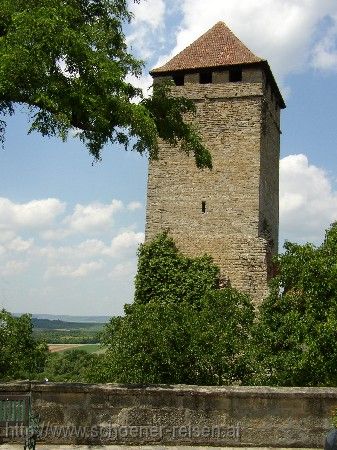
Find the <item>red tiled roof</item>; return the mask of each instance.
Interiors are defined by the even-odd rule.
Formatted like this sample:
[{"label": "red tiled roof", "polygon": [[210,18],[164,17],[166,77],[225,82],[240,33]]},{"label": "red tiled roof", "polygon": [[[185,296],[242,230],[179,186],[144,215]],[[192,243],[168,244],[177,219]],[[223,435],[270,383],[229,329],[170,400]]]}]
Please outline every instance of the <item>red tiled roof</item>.
[{"label": "red tiled roof", "polygon": [[246,64],[262,62],[264,60],[254,55],[231,31],[223,22],[217,22],[213,27],[164,65],[161,67],[153,69],[151,73],[159,73],[193,69],[208,68],[240,64]]}]

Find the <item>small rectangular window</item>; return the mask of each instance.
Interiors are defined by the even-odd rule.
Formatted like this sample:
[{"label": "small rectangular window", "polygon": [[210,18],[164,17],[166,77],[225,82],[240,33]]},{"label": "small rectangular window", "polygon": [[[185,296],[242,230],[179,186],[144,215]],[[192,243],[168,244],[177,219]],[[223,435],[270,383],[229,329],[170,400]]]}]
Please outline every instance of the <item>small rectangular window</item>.
[{"label": "small rectangular window", "polygon": [[172,76],[174,82],[176,86],[183,86],[184,84],[184,74],[182,73],[177,73]]},{"label": "small rectangular window", "polygon": [[202,213],[204,214],[206,211],[206,201],[202,201]]},{"label": "small rectangular window", "polygon": [[242,81],[242,67],[234,67],[229,69],[229,81],[232,82],[238,82]]},{"label": "small rectangular window", "polygon": [[199,75],[199,80],[200,84],[211,84],[212,82],[212,72],[210,71],[206,71],[204,72],[200,72]]}]

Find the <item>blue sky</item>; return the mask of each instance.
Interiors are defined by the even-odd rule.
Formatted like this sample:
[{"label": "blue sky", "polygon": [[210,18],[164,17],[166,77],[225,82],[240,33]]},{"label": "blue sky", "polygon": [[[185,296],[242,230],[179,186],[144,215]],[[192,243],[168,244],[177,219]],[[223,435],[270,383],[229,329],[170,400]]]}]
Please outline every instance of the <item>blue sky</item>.
[{"label": "blue sky", "polygon": [[[74,138],[65,143],[33,134],[27,136],[27,116],[24,110],[18,110],[17,114],[8,120],[6,147],[0,153],[0,306],[14,312],[90,315],[121,313],[123,304],[132,300],[137,248],[144,238],[147,158],[111,145],[103,151],[103,162],[94,164],[86,149]],[[160,64],[185,47],[219,20],[223,20],[252,51],[268,60],[286,99],[287,109],[283,111],[280,172],[280,240],[321,242],[326,227],[337,218],[337,6],[336,1],[272,0],[178,0],[142,0],[139,5],[130,3],[136,18],[126,29],[128,43],[134,53],[147,62],[143,77],[135,82],[145,89],[150,85],[149,69]]]}]

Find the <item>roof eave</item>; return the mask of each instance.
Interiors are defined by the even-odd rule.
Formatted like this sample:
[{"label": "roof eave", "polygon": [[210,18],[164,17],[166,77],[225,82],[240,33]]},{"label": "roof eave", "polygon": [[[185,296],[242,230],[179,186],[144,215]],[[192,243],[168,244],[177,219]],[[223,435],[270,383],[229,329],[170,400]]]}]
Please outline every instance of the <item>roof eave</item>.
[{"label": "roof eave", "polygon": [[260,61],[248,62],[236,63],[219,66],[194,67],[188,68],[170,69],[168,70],[160,67],[154,69],[149,72],[151,76],[155,77],[158,76],[166,76],[175,73],[183,72],[188,73],[194,72],[202,70],[206,70],[225,69],[234,66],[262,66],[265,70],[268,78],[270,82],[273,86],[279,98],[279,104],[282,109],[287,108],[283,98],[272,72],[267,60],[260,60]]},{"label": "roof eave", "polygon": [[160,67],[156,68],[153,69],[149,72],[151,76],[154,75],[168,75],[173,73],[184,72],[194,72],[202,70],[208,70],[213,69],[211,70],[220,69],[225,69],[232,66],[237,66],[258,65],[267,61],[261,59],[260,61],[242,62],[238,62],[222,65],[210,66],[206,66],[202,67],[198,66],[186,68],[166,69],[165,70],[165,66]]},{"label": "roof eave", "polygon": [[271,83],[275,90],[278,95],[279,99],[279,105],[281,109],[285,109],[286,107],[285,101],[284,100],[277,83],[272,72],[268,62],[266,60],[262,62],[266,70],[267,75],[269,78],[270,83]]}]

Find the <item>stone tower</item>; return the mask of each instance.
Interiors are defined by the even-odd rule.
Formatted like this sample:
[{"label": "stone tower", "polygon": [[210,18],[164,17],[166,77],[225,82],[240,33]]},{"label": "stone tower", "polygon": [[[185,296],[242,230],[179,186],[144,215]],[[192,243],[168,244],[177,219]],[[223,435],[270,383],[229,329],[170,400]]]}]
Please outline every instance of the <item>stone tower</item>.
[{"label": "stone tower", "polygon": [[160,143],[159,160],[150,162],[148,179],[146,240],[150,240],[161,231],[168,230],[183,253],[190,256],[211,255],[220,268],[222,281],[252,295],[257,303],[267,294],[267,283],[272,274],[272,257],[278,250],[279,198],[280,109],[286,106],[266,60],[258,58],[232,33],[224,23],[220,22],[162,67],[154,69],[151,73],[155,83],[171,78],[175,84],[171,92],[194,100],[197,108],[196,123],[205,143],[212,155],[213,170],[201,170],[196,168],[193,155],[189,156],[163,142]]}]

